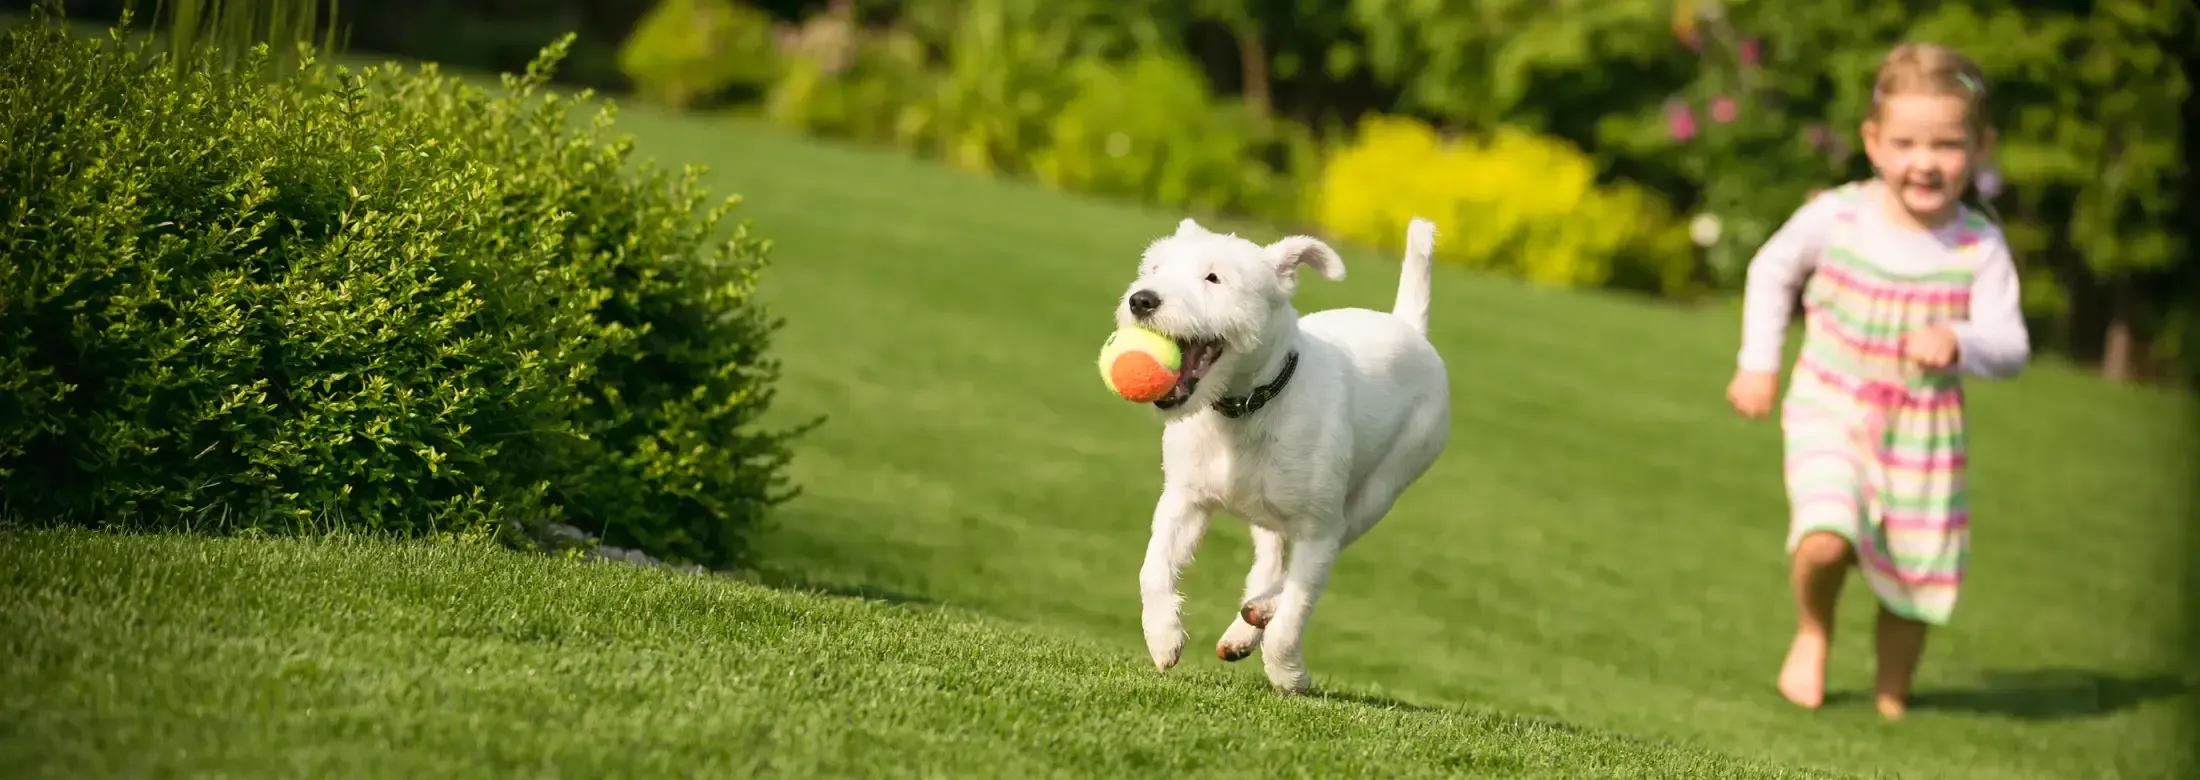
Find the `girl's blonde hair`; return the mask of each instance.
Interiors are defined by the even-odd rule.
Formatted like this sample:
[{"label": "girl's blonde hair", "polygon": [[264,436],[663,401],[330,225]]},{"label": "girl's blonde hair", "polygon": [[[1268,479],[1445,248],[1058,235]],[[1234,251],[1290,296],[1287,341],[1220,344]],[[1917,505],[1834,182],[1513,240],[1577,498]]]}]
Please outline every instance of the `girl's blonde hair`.
[{"label": "girl's blonde hair", "polygon": [[[1898,45],[1885,56],[1875,78],[1869,116],[1876,121],[1887,98],[1904,95],[1952,96],[1965,101],[1965,125],[1975,145],[1984,145],[1992,136],[1985,103],[1988,92],[1983,72],[1974,60],[1954,48],[1932,43],[1912,42]],[[1998,214],[1977,191],[1974,182],[1966,188],[1966,203],[1982,211],[1997,223],[2001,221]]]}]

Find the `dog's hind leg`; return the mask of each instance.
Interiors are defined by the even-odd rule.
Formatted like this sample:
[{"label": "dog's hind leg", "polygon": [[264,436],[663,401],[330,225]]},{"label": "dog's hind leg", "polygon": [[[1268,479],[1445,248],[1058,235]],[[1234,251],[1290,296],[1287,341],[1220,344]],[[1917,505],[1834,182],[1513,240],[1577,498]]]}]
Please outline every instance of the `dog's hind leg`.
[{"label": "dog's hind leg", "polygon": [[1265,630],[1264,668],[1272,684],[1286,693],[1303,693],[1311,687],[1311,678],[1304,666],[1302,646],[1305,631],[1319,597],[1327,585],[1332,568],[1344,545],[1335,523],[1310,523],[1305,526],[1318,531],[1289,540],[1285,573],[1280,591],[1274,600],[1274,612]]},{"label": "dog's hind leg", "polygon": [[1409,430],[1416,432],[1383,456],[1364,482],[1346,499],[1344,544],[1350,545],[1380,522],[1406,490],[1424,475],[1445,448],[1450,420],[1448,405],[1429,405],[1414,413]]},{"label": "dog's hind leg", "polygon": [[1182,569],[1189,563],[1211,515],[1211,511],[1175,491],[1165,489],[1155,508],[1151,538],[1140,574],[1143,631],[1150,655],[1159,670],[1166,671],[1180,661],[1186,635],[1181,623],[1181,597],[1177,588]]},{"label": "dog's hind leg", "polygon": [[1448,431],[1449,413],[1445,405],[1429,405],[1416,414],[1413,429],[1421,433],[1385,456],[1366,480],[1343,502],[1342,515],[1336,523],[1306,523],[1299,526],[1315,531],[1290,540],[1285,577],[1265,629],[1264,666],[1273,685],[1288,692],[1302,692],[1310,687],[1310,678],[1303,664],[1302,639],[1316,600],[1327,587],[1329,574],[1340,552],[1379,523],[1406,489],[1426,472],[1443,448]]},{"label": "dog's hind leg", "polygon": [[1394,463],[1399,459],[1392,457],[1383,467],[1379,467],[1347,501],[1345,536],[1345,543],[1351,544],[1370,531],[1384,518],[1404,491],[1420,474],[1420,470],[1411,470],[1404,464]]},{"label": "dog's hind leg", "polygon": [[1274,600],[1281,585],[1284,573],[1285,543],[1281,533],[1253,524],[1250,528],[1254,551],[1254,559],[1247,575],[1240,613],[1235,616],[1216,646],[1217,657],[1233,663],[1246,657],[1260,644],[1264,629],[1274,613]]}]

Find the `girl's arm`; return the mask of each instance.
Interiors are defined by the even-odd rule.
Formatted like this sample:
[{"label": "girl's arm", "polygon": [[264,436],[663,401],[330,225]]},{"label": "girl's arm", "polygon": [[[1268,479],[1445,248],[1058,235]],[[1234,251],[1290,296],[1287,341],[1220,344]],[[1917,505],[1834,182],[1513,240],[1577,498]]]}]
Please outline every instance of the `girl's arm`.
[{"label": "girl's arm", "polygon": [[1997,235],[1986,249],[1987,257],[1973,278],[1968,320],[1949,324],[1958,343],[1958,370],[1978,377],[1995,379],[2012,377],[2023,369],[2029,358],[2029,334],[2022,313],[2018,276],[2008,246]]},{"label": "girl's arm", "polygon": [[1743,304],[1743,326],[1736,366],[1742,371],[1775,372],[1781,367],[1784,340],[1796,291],[1815,267],[1839,205],[1833,192],[1822,194],[1801,206],[1760,248],[1748,265]]}]

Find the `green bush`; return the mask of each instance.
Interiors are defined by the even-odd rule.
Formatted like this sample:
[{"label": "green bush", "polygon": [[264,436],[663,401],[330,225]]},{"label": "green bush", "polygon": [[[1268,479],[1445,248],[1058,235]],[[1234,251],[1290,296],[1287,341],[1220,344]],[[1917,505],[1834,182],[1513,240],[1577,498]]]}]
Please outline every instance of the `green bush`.
[{"label": "green bush", "polygon": [[845,8],[815,15],[801,27],[804,44],[767,99],[766,113],[776,122],[814,133],[884,143],[966,170],[1009,176],[1031,175],[1034,155],[1047,147],[1054,119],[1077,94],[1080,86],[1068,72],[1092,64],[1114,63],[1139,50],[1137,41],[1107,33],[1108,25],[1087,25],[1104,14],[1104,8],[1039,0],[973,0],[951,3],[919,3],[902,9],[902,25],[860,28]]},{"label": "green bush", "polygon": [[640,21],[620,49],[619,66],[640,96],[675,107],[688,107],[716,100],[731,89],[761,89],[776,79],[781,65],[774,41],[771,17],[763,11],[733,0],[659,0]]},{"label": "green bush", "polygon": [[1238,101],[1218,102],[1211,95],[1201,74],[1179,55],[1145,54],[1120,64],[1087,59],[1069,72],[1077,92],[1053,118],[1047,144],[1032,157],[1033,170],[1041,181],[1059,188],[1137,199],[1166,206],[1215,213],[1248,214],[1281,221],[1296,218],[1300,198],[1288,168],[1270,161],[1272,151],[1295,140],[1310,144],[1312,140],[1285,134],[1296,127],[1286,122],[1259,118]]},{"label": "green bush", "polygon": [[[904,152],[918,152],[927,140],[926,111],[938,86],[938,78],[927,69],[922,42],[898,29],[875,35],[852,36],[844,51],[791,56],[778,81],[768,89],[763,113],[772,122],[810,134],[890,145]],[[824,15],[803,26],[805,31],[834,29],[840,20]]]},{"label": "green bush", "polygon": [[[1239,100],[1215,98],[1195,64],[1166,46],[1132,35],[1114,36],[1068,23],[1100,12],[1021,0],[986,0],[951,7],[924,6],[925,14],[908,25],[855,31],[841,14],[819,14],[804,25],[803,37],[820,43],[792,58],[765,100],[764,115],[779,124],[811,134],[885,145],[971,171],[1036,179],[1048,186],[1206,212],[1250,215],[1282,222],[1297,220],[1304,205],[1304,173],[1318,169],[1321,154],[1312,132],[1296,122],[1262,116]],[[941,56],[929,56],[928,38],[943,41]]]},{"label": "green bush", "polygon": [[725,240],[718,222],[735,201],[708,208],[696,176],[628,164],[629,145],[605,140],[610,110],[586,124],[568,119],[575,102],[542,89],[566,42],[556,43],[496,97],[435,72],[373,67],[355,75],[307,60],[295,72],[269,73],[264,48],[233,73],[203,58],[174,69],[147,45],[77,37],[42,15],[8,29],[0,57],[0,233],[0,478],[8,483],[6,512],[19,518],[124,527],[288,530],[337,526],[384,532],[519,537],[556,519],[668,558],[719,565],[738,562],[746,533],[793,491],[782,476],[793,431],[757,431],[778,371],[766,348],[777,323],[751,301],[767,245],[738,225]]}]

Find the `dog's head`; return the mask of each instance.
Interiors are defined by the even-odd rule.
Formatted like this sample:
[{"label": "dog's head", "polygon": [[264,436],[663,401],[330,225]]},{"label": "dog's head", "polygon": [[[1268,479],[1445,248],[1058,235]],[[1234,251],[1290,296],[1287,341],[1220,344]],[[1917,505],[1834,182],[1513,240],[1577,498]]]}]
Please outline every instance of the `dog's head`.
[{"label": "dog's head", "polygon": [[1116,316],[1118,326],[1141,326],[1175,339],[1183,354],[1180,379],[1172,392],[1154,405],[1170,413],[1188,413],[1225,394],[1246,392],[1240,374],[1258,370],[1270,344],[1295,329],[1298,315],[1292,305],[1300,266],[1310,266],[1330,280],[1341,280],[1346,275],[1342,259],[1327,244],[1308,236],[1289,236],[1264,247],[1232,234],[1214,234],[1187,217],[1173,234],[1154,241],[1143,253],[1137,276],[1117,303]]}]

